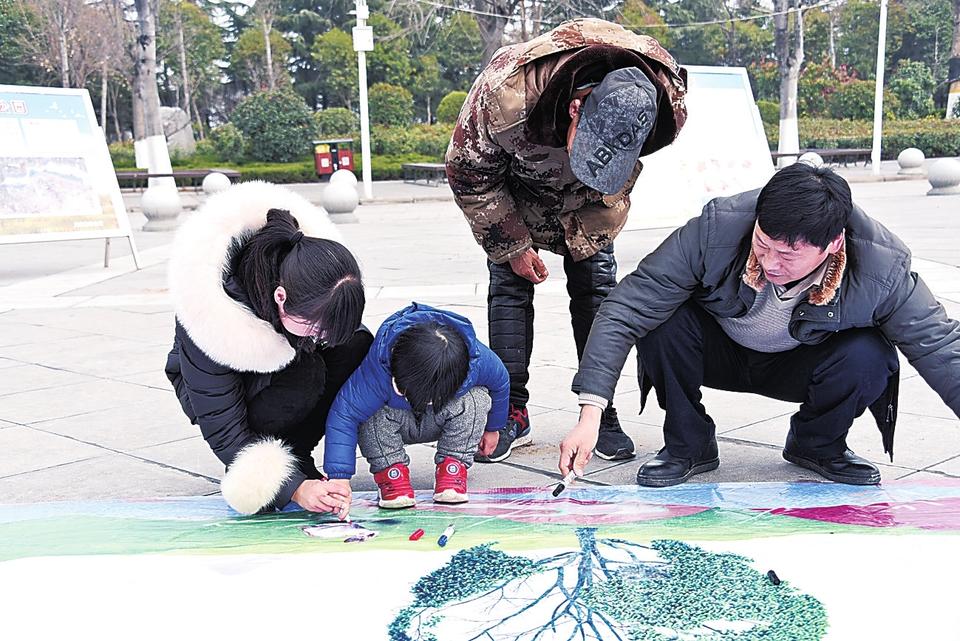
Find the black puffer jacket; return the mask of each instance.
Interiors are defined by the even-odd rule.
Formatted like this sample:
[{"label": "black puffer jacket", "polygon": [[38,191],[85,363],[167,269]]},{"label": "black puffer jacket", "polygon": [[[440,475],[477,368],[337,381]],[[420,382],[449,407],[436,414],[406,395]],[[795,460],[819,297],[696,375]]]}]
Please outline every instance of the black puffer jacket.
[{"label": "black puffer jacket", "polygon": [[[753,304],[757,287],[762,284],[762,273],[751,251],[751,236],[756,218],[757,190],[708,202],[702,214],[671,234],[656,250],[643,259],[634,272],[624,278],[599,308],[576,379],[582,393],[611,399],[629,349],[641,338],[664,322],[687,300],[693,300],[718,319],[744,315]],[[837,254],[836,268],[823,288],[795,308],[789,327],[791,335],[802,344],[818,344],[836,332],[854,328],[875,327],[898,348],[951,409],[960,417],[960,323],[949,318],[921,278],[910,270],[910,251],[899,238],[855,206],[845,232],[845,249]],[[885,445],[892,455],[892,434],[896,418],[897,378],[895,374],[884,396],[871,408],[885,437]],[[651,387],[638,364],[643,400]]]}]

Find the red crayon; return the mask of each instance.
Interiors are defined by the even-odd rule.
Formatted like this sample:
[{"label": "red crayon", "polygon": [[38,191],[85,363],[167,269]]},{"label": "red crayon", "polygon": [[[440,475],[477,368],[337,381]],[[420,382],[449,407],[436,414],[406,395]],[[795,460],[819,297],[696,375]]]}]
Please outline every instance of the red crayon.
[{"label": "red crayon", "polygon": [[425,533],[423,529],[417,529],[409,536],[409,540],[414,541],[419,540],[424,534]]}]

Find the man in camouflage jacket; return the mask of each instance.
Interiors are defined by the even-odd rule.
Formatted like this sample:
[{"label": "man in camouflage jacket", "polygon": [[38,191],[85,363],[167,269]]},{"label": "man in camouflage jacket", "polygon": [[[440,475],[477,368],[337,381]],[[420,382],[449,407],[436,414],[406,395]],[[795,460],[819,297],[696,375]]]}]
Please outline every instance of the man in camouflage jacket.
[{"label": "man in camouflage jacket", "polygon": [[[630,206],[630,194],[643,166],[638,158],[672,143],[685,121],[686,73],[657,41],[602,20],[582,19],[568,22],[531,41],[499,49],[474,84],[462,108],[446,156],[447,177],[456,200],[488,258],[489,277],[488,310],[490,345],[507,367],[511,378],[511,417],[495,452],[479,461],[505,460],[512,447],[529,442],[528,393],[526,389],[532,344],[534,286],[549,275],[537,252],[543,249],[563,256],[574,335],[579,361],[598,306],[617,283],[613,241],[625,223]],[[627,130],[626,173],[602,184],[616,186],[601,192],[584,171],[605,171],[608,159],[617,155],[616,141],[604,136],[603,106],[619,105],[617,97],[599,102],[598,95],[607,95],[615,75],[622,89],[631,80],[649,95],[649,123],[643,114],[634,123],[635,141]],[[622,432],[612,401],[604,412],[596,454],[609,460],[633,457],[634,443]],[[596,148],[579,151],[593,139]],[[592,107],[592,120],[580,119]]]}]

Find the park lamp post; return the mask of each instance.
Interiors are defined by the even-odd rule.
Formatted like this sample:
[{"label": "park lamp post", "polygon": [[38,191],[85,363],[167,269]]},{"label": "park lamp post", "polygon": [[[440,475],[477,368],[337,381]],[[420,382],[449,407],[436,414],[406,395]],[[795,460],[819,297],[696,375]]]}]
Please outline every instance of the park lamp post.
[{"label": "park lamp post", "polygon": [[879,26],[877,56],[875,94],[873,136],[871,156],[872,174],[880,175],[882,127],[883,113],[883,98],[886,30],[887,22],[887,0],[881,0],[880,5]]},{"label": "park lamp post", "polygon": [[352,30],[354,49],[357,53],[358,61],[358,77],[360,108],[361,140],[361,149],[363,161],[362,175],[364,195],[367,199],[372,199],[372,162],[370,148],[369,117],[366,66],[366,52],[374,50],[374,44],[372,27],[366,25],[366,21],[369,17],[369,10],[366,0],[355,0],[355,10],[350,12],[356,15],[357,25]]}]

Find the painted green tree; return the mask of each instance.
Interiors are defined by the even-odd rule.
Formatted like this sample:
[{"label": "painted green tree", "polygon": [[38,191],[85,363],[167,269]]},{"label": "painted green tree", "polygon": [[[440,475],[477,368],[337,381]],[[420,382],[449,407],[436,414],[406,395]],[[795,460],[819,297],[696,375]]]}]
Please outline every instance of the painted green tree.
[{"label": "painted green tree", "polygon": [[577,528],[578,549],[537,560],[496,551],[491,543],[459,551],[446,565],[420,579],[412,588],[413,602],[399,612],[388,629],[390,641],[501,640],[529,641],[555,639],[654,641],[685,639],[735,641],[813,641],[823,638],[828,623],[821,602],[792,588],[787,581],[776,586],[750,565],[751,560],[740,555],[710,552],[675,540],[658,540],[647,546],[616,538],[597,538],[595,528]]}]

